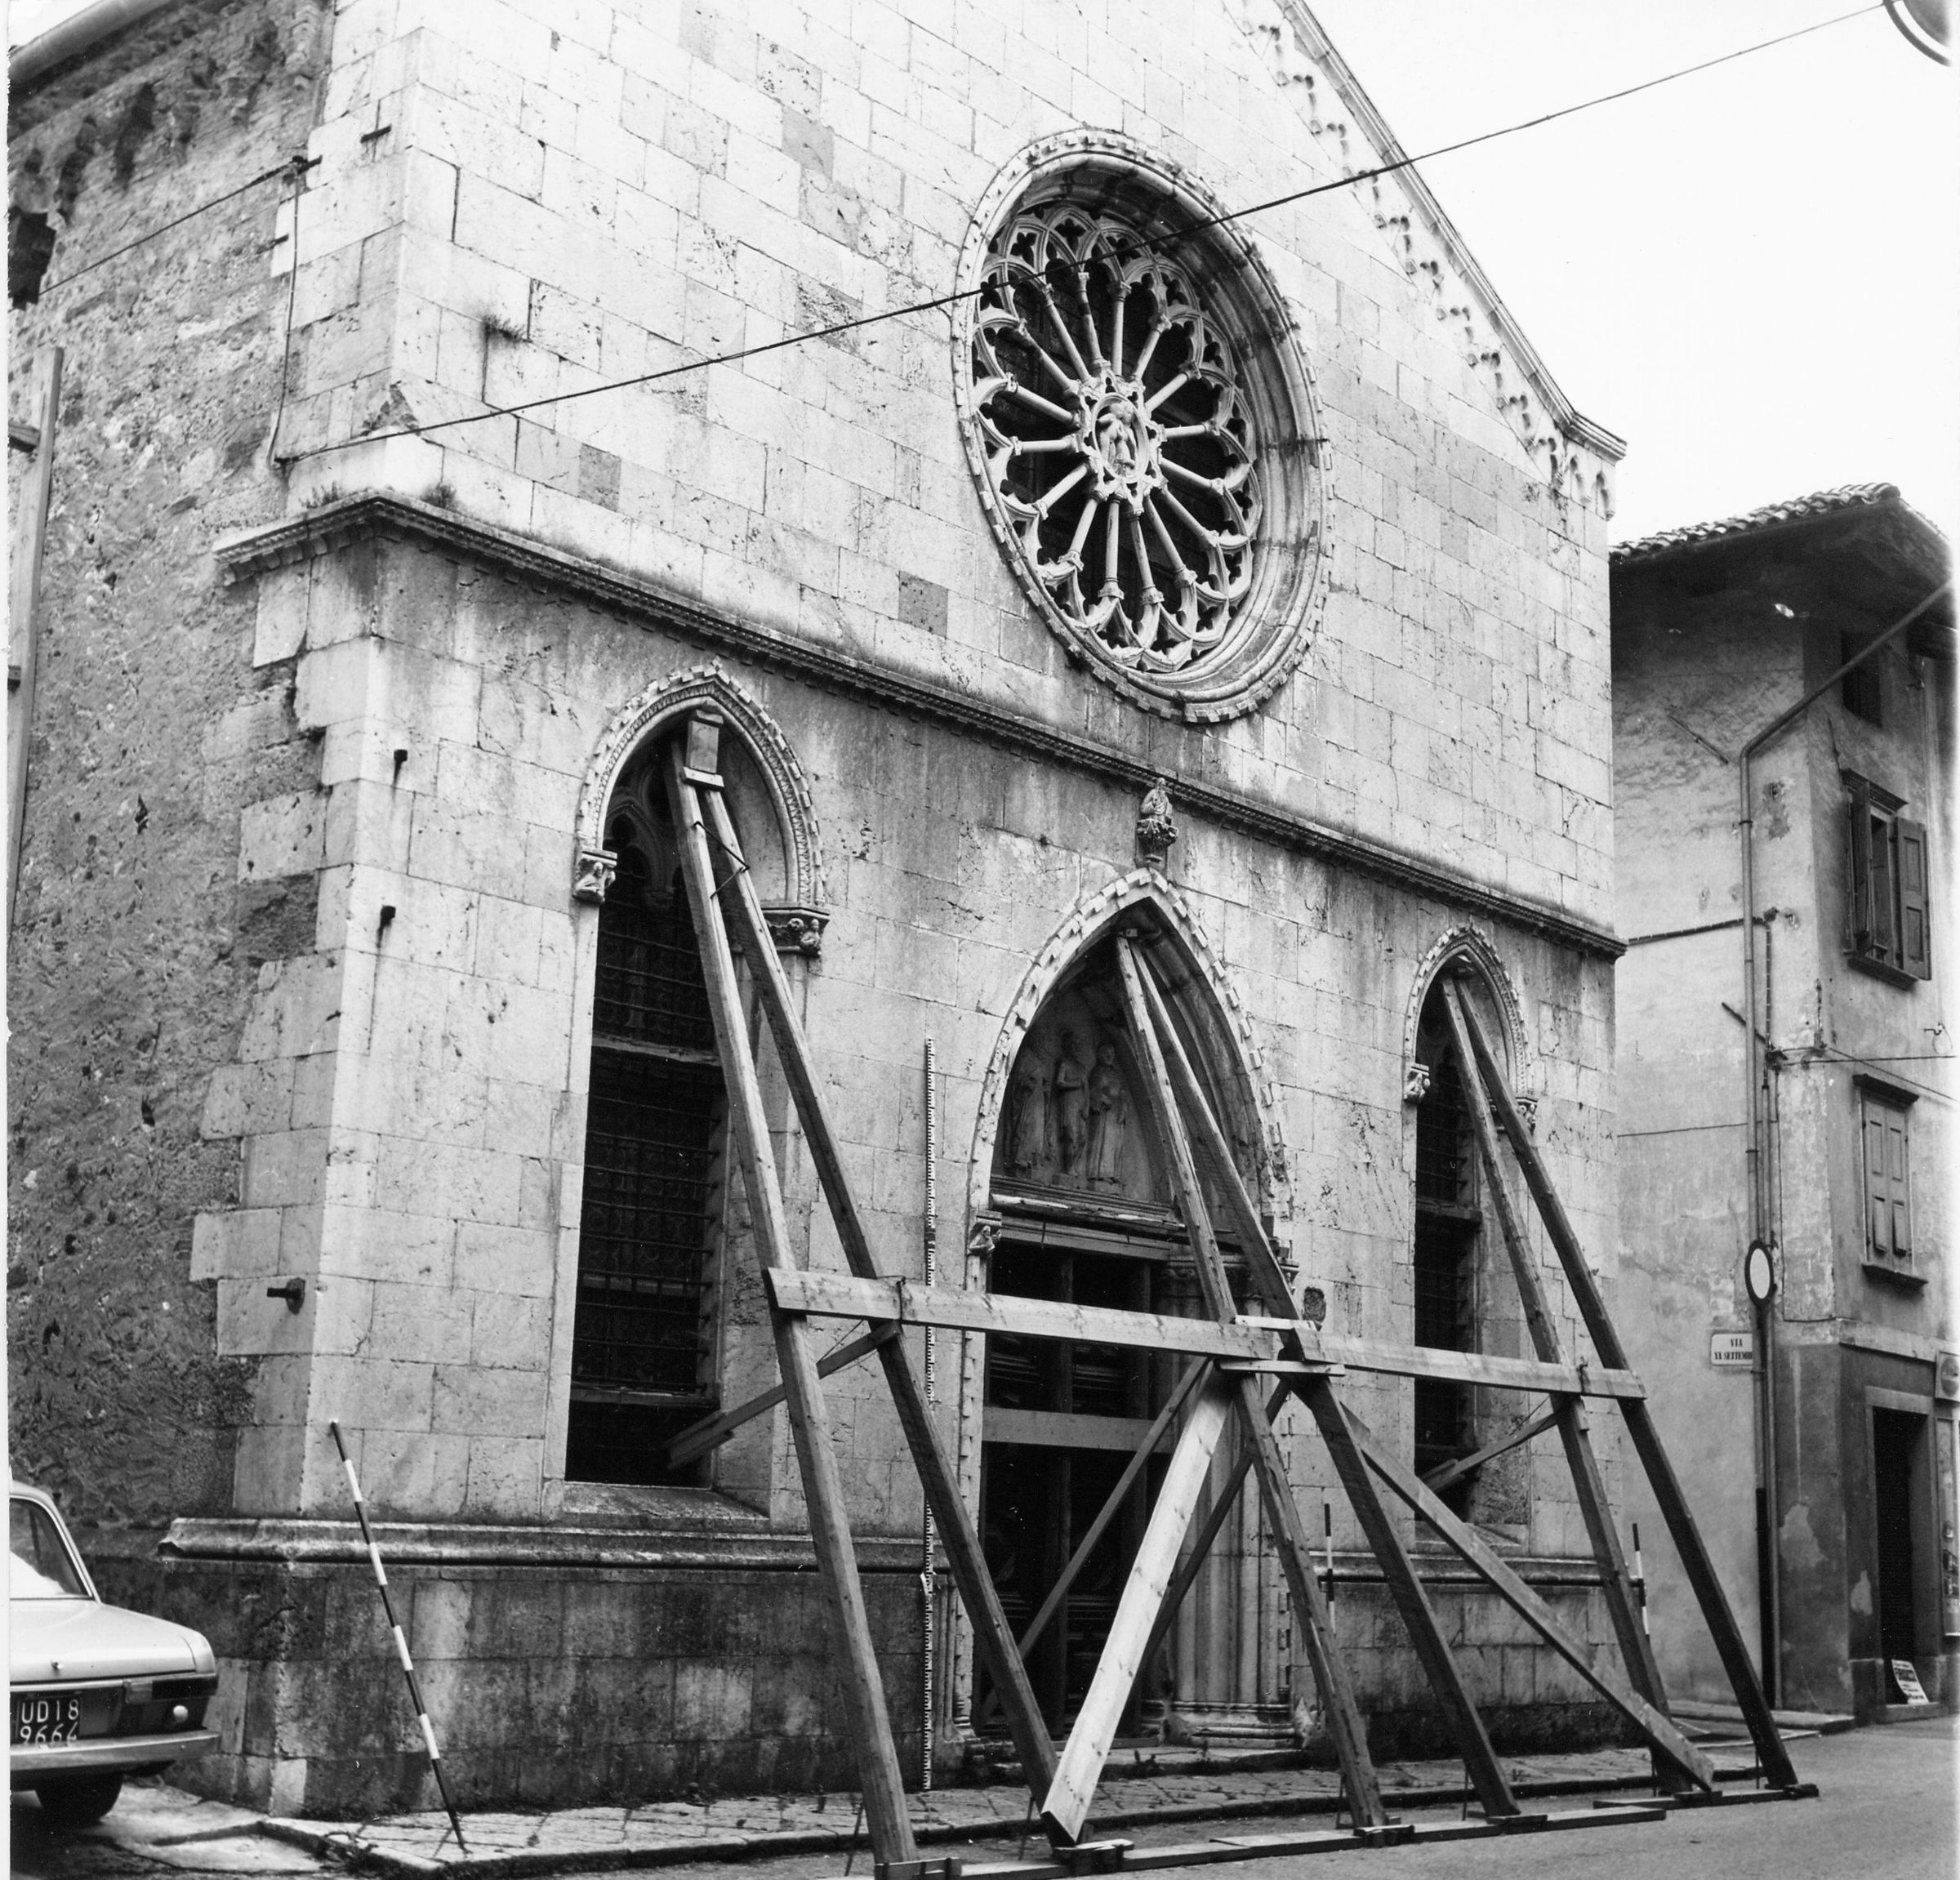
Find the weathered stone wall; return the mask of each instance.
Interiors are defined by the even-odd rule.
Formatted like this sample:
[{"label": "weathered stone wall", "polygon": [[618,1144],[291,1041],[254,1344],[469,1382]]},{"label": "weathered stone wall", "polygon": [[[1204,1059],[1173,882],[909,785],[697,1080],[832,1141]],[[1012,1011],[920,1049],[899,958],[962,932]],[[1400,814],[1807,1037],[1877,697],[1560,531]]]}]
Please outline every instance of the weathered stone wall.
[{"label": "weathered stone wall", "polygon": [[[733,1504],[786,1544],[804,1520],[786,1419],[760,1419],[713,1465],[712,1489],[638,1493],[562,1480],[597,910],[573,895],[581,790],[621,710],[710,658],[795,760],[826,883],[822,955],[795,969],[835,1120],[881,1263],[920,1272],[924,1171],[920,1070],[931,1036],[944,1078],[941,1227],[950,1250],[990,1165],[999,1084],[1031,1007],[1085,941],[1133,901],[1148,902],[1187,938],[1247,1088],[1255,1092],[1280,1236],[1340,1331],[1404,1343],[1412,1332],[1413,1111],[1404,1100],[1413,1013],[1444,942],[1472,933],[1515,1013],[1513,1075],[1587,1244],[1610,1273],[1610,944],[1603,461],[1547,430],[1486,290],[1388,182],[1343,189],[1261,225],[1262,248],[1318,380],[1332,524],[1319,637],[1299,671],[1262,709],[1221,726],[1142,714],[1075,669],[1000,557],[974,492],[953,414],[951,365],[937,315],[676,382],[304,457],[281,524],[272,486],[212,506],[156,573],[152,662],[126,683],[134,710],[157,700],[196,841],[128,903],[78,903],[87,945],[127,945],[136,916],[147,965],[210,927],[220,893],[281,936],[166,986],[203,1031],[187,1033],[171,1102],[209,1174],[173,1282],[189,1354],[172,1375],[225,1379],[236,1443],[185,1444],[171,1422],[212,1421],[140,1376],[113,1415],[149,1420],[180,1453],[201,1456],[198,1488],[151,1486],[131,1513],[227,1516],[203,1531],[195,1566],[228,1679],[223,1753],[201,1778],[229,1793],[314,1811],[410,1799],[418,1767],[374,1730],[364,1695],[394,1673],[374,1636],[354,1627],[353,1577],[269,1578],[254,1517],[337,1520],[348,1512],[326,1423],[345,1423],[365,1486],[384,1514],[427,1526],[416,1623],[430,1584],[439,1727],[480,1753],[481,1798],[657,1789],[711,1766],[646,1747],[711,1740],[716,1780],[798,1780],[832,1768],[813,1668],[777,1731],[730,1722],[770,1715],[776,1673],[740,1650],[707,1722],[673,1670],[672,1696],[644,1704],[608,1669],[590,1686],[584,1761],[528,1774],[519,1744],[558,1741],[570,1592],[548,1565],[480,1574],[485,1525],[675,1531]],[[398,31],[396,9],[354,0],[336,15],[317,158],[297,216],[289,450],[568,390],[938,292],[1000,166],[1037,135],[1116,122],[1243,200],[1367,160],[1325,72],[1315,88],[1285,21],[1140,7],[1053,40],[1039,10],[1012,23],[869,10],[848,39],[815,18],[690,11],[657,25],[605,7],[471,9],[469,32]],[[919,1495],[880,1383],[868,1366],[830,1387],[855,1528],[874,1545],[912,1539]],[[1527,1740],[1557,1711],[1568,1730],[1592,1714],[1544,1654],[1521,1646],[1487,1599],[1451,1603],[1447,1622],[1470,1659],[1472,1688]],[[1494,1525],[1519,1555],[1558,1561],[1584,1546],[1561,1473],[1546,1458],[1507,1472]],[[754,1266],[737,1209],[719,1324],[726,1398],[774,1381]],[[1343,1637],[1395,1740],[1418,1740],[1412,1659],[1370,1594]],[[692,1583],[659,1576],[597,1583],[593,1622],[665,1639],[688,1624]],[[1181,838],[1168,877],[1137,872],[1137,799],[1153,771],[1172,780]],[[795,1130],[778,1138],[799,1254],[840,1260]],[[977,1488],[978,1373],[942,1342],[948,1444]],[[213,355],[184,330],[153,394],[203,423],[216,408],[193,376]],[[109,1265],[116,1336],[158,1282],[132,1236]],[[233,258],[268,323],[294,243]],[[1371,1425],[1402,1442],[1405,1383],[1349,1380]],[[1517,1350],[1515,1292],[1490,1272],[1486,1320],[1494,1349]],[[716,1608],[714,1623],[772,1625],[780,1578]],[[1317,1445],[1286,1438],[1299,1487],[1327,1487]],[[893,1688],[910,1690],[904,1608],[889,1618]],[[183,644],[209,633],[208,667],[179,695]],[[277,1626],[220,1625],[229,1587]],[[1601,1638],[1596,1598],[1571,1593],[1575,1621]],[[212,534],[237,589],[218,590],[206,555]],[[268,1284],[304,1279],[296,1312]]]},{"label": "weathered stone wall", "polygon": [[214,533],[281,514],[289,496],[265,456],[279,383],[284,292],[266,264],[278,185],[261,185],[88,273],[91,263],[238,186],[305,145],[325,55],[324,12],[314,0],[171,7],[78,70],[55,75],[10,100],[10,190],[15,207],[47,216],[57,235],[41,302],[13,314],[10,345],[16,417],[35,348],[59,344],[66,360],[42,596],[38,693],[10,970],[9,1325],[14,1468],[54,1490],[82,1520],[141,1521],[229,1507],[233,1433],[253,1367],[213,1350],[211,1292],[189,1278],[193,1215],[236,1199],[235,1154],[201,1134],[206,1084],[232,1058],[258,974],[314,946],[313,883],[297,880],[269,890],[237,875],[239,816],[247,804],[296,786],[318,764],[291,715],[292,667],[250,664],[248,598],[222,591],[208,550]]}]

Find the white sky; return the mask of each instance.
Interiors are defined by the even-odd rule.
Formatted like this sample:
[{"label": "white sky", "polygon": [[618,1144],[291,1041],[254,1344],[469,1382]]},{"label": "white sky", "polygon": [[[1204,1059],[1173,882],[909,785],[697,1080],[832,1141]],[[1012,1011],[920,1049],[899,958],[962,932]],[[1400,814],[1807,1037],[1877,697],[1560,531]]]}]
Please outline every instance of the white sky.
[{"label": "white sky", "polygon": [[[1960,87],[1875,10],[1849,22],[1650,92],[1423,166],[1425,177],[1561,385],[1584,413],[1629,439],[1614,532],[1620,540],[1846,483],[1888,480],[1960,539]],[[1308,0],[1410,154],[1624,87],[1849,10],[1844,0]],[[9,38],[17,42],[77,8],[76,0],[37,0],[9,7]]]}]

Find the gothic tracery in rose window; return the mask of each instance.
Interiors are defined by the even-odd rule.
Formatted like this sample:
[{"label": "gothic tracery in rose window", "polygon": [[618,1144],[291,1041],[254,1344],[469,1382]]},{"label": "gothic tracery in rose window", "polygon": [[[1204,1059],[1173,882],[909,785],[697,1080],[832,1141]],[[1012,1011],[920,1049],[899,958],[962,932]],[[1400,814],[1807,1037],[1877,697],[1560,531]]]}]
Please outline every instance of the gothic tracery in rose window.
[{"label": "gothic tracery in rose window", "polygon": [[1231,639],[1250,584],[1261,506],[1258,439],[1231,345],[1205,313],[1199,292],[1176,261],[1118,221],[1061,202],[1022,212],[991,245],[973,341],[973,394],[990,483],[1029,572],[1065,623],[1135,671],[1174,674],[1193,669]]}]

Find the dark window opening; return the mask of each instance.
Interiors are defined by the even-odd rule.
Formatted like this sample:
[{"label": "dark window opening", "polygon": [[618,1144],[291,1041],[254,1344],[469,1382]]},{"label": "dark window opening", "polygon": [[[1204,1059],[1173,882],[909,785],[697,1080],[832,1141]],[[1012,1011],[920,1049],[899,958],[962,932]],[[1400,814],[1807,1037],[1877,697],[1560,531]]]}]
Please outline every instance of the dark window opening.
[{"label": "dark window opening", "polygon": [[570,1479],[643,1484],[698,1482],[701,1467],[670,1469],[664,1450],[676,1433],[717,1407],[712,1351],[714,1278],[722,1214],[724,1093],[694,929],[658,771],[644,764],[617,791],[607,839],[619,862],[600,917],[566,1472]]},{"label": "dark window opening", "polygon": [[[1883,724],[1881,659],[1873,656],[1844,674],[1840,682],[1842,704],[1848,712],[1876,726]],[[1855,659],[1869,642],[1867,637],[1848,631],[1840,631],[1840,665]]]},{"label": "dark window opening", "polygon": [[37,304],[55,247],[56,234],[46,216],[11,206],[9,211],[9,295],[11,305],[17,309]]},{"label": "dark window opening", "polygon": [[[1454,1048],[1442,1042],[1442,1019],[1432,1004],[1423,1028],[1430,1083],[1416,1111],[1415,1224],[1413,1250],[1414,1341],[1419,1347],[1465,1352],[1477,1349],[1476,1268],[1480,1221],[1472,1123],[1460,1067]],[[1472,1387],[1455,1380],[1417,1379],[1414,1383],[1414,1463],[1420,1476],[1472,1453],[1477,1446]],[[1441,1490],[1441,1499],[1460,1516],[1467,1518],[1475,1475],[1461,1477]]]}]

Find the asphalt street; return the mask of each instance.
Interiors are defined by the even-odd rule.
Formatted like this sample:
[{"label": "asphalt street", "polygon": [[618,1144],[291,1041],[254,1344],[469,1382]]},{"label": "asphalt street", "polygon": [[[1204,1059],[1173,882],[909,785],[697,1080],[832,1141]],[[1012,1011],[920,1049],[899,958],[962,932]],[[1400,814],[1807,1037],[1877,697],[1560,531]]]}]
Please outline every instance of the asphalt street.
[{"label": "asphalt street", "polygon": [[[1821,1785],[1818,1800],[1678,1813],[1665,1821],[1422,1847],[1255,1859],[1209,1869],[1223,1880],[1438,1880],[1566,1876],[1596,1880],[1950,1880],[1960,1871],[1960,1719],[1937,1717],[1792,1743],[1799,1775]],[[61,1838],[44,1832],[31,1796],[16,1796],[12,1811],[13,1871],[36,1880],[99,1880],[104,1876],[310,1875],[333,1870],[296,1850],[254,1835],[243,1812],[212,1808],[208,1821],[149,1806],[140,1789],[94,1830]],[[1141,1846],[1299,1831],[1298,1818],[1205,1824],[1182,1823],[1125,1832]],[[756,1880],[838,1880],[844,1864],[835,1854],[743,1864]],[[728,1880],[729,1862],[663,1867],[667,1880]],[[972,1864],[1013,1858],[1011,1841],[949,1849]],[[1552,1807],[1584,1808],[1584,1798],[1560,1798]],[[869,1880],[869,1860],[859,1855],[855,1873]],[[1455,1811],[1435,1811],[1416,1819],[1450,1819]]]}]

